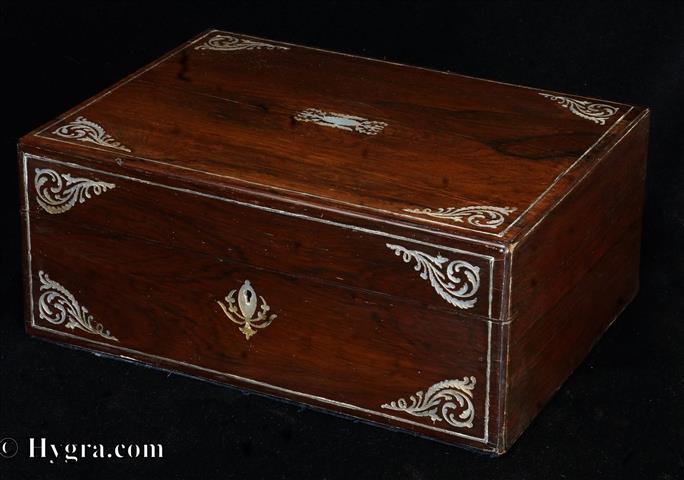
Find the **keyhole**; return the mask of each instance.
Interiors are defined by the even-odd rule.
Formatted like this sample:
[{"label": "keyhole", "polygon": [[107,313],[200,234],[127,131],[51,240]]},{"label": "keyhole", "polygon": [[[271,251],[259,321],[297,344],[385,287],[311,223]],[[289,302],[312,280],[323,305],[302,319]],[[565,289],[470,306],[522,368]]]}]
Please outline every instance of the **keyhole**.
[{"label": "keyhole", "polygon": [[251,319],[254,314],[256,310],[257,303],[256,294],[252,288],[250,283],[247,279],[239,291],[239,306],[244,318],[247,319]]}]

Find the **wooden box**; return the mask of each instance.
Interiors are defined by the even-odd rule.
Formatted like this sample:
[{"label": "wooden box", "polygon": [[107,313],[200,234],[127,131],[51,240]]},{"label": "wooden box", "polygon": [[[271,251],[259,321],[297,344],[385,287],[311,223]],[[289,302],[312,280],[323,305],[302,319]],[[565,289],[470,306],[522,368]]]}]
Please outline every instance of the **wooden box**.
[{"label": "wooden box", "polygon": [[500,83],[213,30],[193,40],[21,139],[19,146],[23,203],[27,332],[33,335],[233,385],[448,442],[497,454],[506,451],[635,294],[638,286],[639,248],[649,111],[638,107]]}]

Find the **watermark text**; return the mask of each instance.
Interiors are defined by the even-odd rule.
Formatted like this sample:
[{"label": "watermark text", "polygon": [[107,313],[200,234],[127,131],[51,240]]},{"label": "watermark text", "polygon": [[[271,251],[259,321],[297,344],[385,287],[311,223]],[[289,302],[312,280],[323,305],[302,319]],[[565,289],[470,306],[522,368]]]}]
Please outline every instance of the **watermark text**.
[{"label": "watermark text", "polygon": [[90,459],[156,459],[163,458],[163,446],[159,444],[119,444],[112,446],[107,446],[98,443],[66,444],[56,444],[48,442],[46,438],[36,438],[30,437],[28,444],[28,458],[43,459],[53,463],[59,462],[70,463],[75,463],[81,460]]}]

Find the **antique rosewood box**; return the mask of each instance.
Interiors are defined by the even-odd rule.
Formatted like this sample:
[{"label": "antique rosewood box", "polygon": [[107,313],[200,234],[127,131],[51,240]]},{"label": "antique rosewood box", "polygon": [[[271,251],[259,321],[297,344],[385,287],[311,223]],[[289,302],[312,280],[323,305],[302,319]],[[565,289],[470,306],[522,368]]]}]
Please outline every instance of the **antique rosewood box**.
[{"label": "antique rosewood box", "polygon": [[221,382],[444,441],[498,454],[507,450],[637,292],[641,219],[649,111],[628,105],[501,83],[212,30],[189,42],[21,139],[19,146],[25,244],[26,329],[33,335]]}]

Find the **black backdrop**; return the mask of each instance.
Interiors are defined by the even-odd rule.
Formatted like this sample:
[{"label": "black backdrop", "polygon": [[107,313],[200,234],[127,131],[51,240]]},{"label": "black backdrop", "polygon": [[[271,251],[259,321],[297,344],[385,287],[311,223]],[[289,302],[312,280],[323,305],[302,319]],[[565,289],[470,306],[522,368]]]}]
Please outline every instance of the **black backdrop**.
[{"label": "black backdrop", "polygon": [[[684,9],[681,4],[581,2],[522,4],[512,2],[437,4],[426,2],[398,2],[385,6],[353,1],[303,3],[223,2],[200,4],[126,2],[37,5],[27,1],[0,7],[0,94],[2,189],[2,317],[0,323],[0,438],[10,436],[18,440],[19,452],[13,459],[0,459],[0,478],[10,480],[28,478],[210,478],[409,478],[414,479],[684,478],[684,415],[681,408],[684,389],[683,302],[684,178]],[[377,428],[169,373],[106,359],[26,337],[22,327],[19,222],[15,145],[18,137],[210,26],[218,28],[510,82],[649,106],[653,109],[640,294],[506,456],[494,459],[437,443]],[[164,459],[82,461],[67,464],[27,458],[28,437],[45,438],[52,443],[162,443]]]}]

